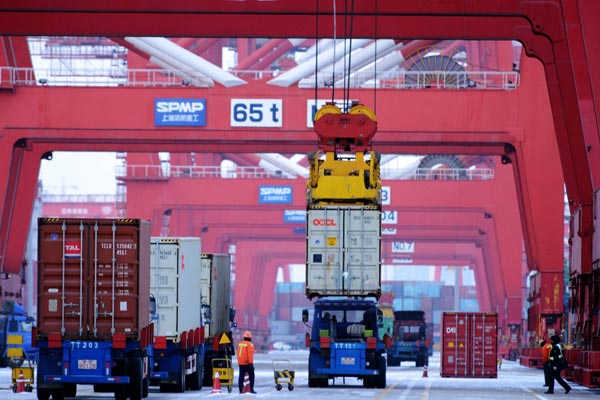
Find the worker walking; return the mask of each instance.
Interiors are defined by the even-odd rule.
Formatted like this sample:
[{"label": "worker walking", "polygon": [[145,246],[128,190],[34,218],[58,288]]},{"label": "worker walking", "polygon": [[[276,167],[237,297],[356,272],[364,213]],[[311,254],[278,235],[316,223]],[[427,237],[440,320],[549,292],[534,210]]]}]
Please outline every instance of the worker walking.
[{"label": "worker walking", "polygon": [[250,388],[250,393],[256,394],[257,393],[254,389],[255,375],[253,363],[254,361],[254,346],[251,340],[252,339],[252,335],[250,331],[245,331],[243,335],[243,341],[238,344],[237,356],[239,368],[238,384],[240,393],[243,393],[244,379],[246,372],[249,376]]},{"label": "worker walking", "polygon": [[550,382],[554,379],[553,377],[552,366],[550,362],[550,353],[553,346],[550,342],[545,340],[541,340],[540,343],[542,360],[543,362],[544,376],[545,382],[544,387],[550,387]]},{"label": "worker walking", "polygon": [[562,371],[564,367],[564,363],[562,351],[560,343],[561,341],[559,335],[553,335],[551,338],[552,347],[549,358],[552,369],[552,375],[553,379],[550,380],[548,390],[543,393],[549,394],[553,394],[554,390],[554,379],[565,389],[565,394],[567,394],[571,391],[571,387],[565,382],[561,375],[561,371]]}]

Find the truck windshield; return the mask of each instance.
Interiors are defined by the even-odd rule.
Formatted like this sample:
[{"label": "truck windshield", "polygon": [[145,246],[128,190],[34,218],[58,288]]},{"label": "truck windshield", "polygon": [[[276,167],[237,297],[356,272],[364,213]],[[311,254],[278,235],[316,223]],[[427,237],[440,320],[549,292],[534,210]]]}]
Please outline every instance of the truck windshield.
[{"label": "truck windshield", "polygon": [[420,326],[399,326],[397,330],[397,335],[399,340],[410,341],[415,341],[421,339],[422,331]]},{"label": "truck windshield", "polygon": [[323,309],[320,314],[321,323],[327,324],[335,317],[336,322],[339,322],[351,324],[365,324],[364,315],[366,310],[350,310],[328,309]]}]

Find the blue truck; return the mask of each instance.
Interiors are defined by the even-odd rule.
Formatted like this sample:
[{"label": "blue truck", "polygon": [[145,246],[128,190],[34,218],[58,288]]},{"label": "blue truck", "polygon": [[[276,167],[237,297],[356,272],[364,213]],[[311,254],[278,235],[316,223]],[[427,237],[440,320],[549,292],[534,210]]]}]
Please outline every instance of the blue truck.
[{"label": "blue truck", "polygon": [[394,324],[391,344],[387,354],[387,366],[400,366],[402,361],[408,361],[415,362],[416,367],[422,367],[428,365],[428,359],[432,348],[431,331],[426,322],[424,311],[403,311],[394,311]]},{"label": "blue truck", "polygon": [[27,311],[19,304],[11,300],[4,302],[0,314],[0,367],[4,367],[8,366],[12,368],[20,367],[26,359],[34,363],[37,358],[37,350],[32,344],[32,331],[35,326],[35,318],[27,313]]},{"label": "blue truck", "polygon": [[[356,377],[362,380],[363,386],[370,388],[386,388],[386,350],[384,342],[378,338],[378,331],[382,325],[382,313],[378,307],[376,301],[368,299],[317,299],[314,304],[311,334],[307,334],[307,343],[310,347],[308,373],[308,387],[327,387],[330,379],[338,377]],[[307,308],[303,312],[303,320],[306,324],[309,320],[309,314]]]},{"label": "blue truck", "polygon": [[38,223],[38,314],[35,337],[39,353],[36,380],[38,400],[61,400],[66,397],[75,397],[80,384],[93,385],[95,391],[114,392],[116,400],[139,400],[148,394],[148,376],[144,365],[148,360],[153,331],[149,323],[150,273],[149,263],[150,251],[150,222],[133,219],[75,219],[39,218]]}]

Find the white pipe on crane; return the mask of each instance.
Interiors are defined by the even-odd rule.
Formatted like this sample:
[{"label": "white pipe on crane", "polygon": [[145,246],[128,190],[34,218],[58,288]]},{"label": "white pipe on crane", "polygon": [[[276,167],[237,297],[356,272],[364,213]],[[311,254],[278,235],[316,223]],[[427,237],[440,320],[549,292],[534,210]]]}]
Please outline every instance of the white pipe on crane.
[{"label": "white pipe on crane", "polygon": [[[377,81],[386,75],[384,71],[388,71],[398,66],[406,60],[402,52],[403,44],[396,44],[393,48],[389,49],[387,54],[374,62],[372,62],[356,71],[351,74],[351,77],[351,81],[364,83],[366,81],[375,79]],[[343,80],[335,81],[335,85],[343,85]],[[377,69],[377,77],[375,77],[375,72]],[[357,77],[353,80],[352,77]],[[361,86],[358,84],[354,86]]]},{"label": "white pipe on crane", "polygon": [[191,70],[191,68],[167,55],[158,51],[151,46],[143,42],[136,38],[130,37],[126,37],[125,40],[133,45],[140,50],[148,54],[149,56],[148,60],[160,67],[167,70],[173,71],[174,74],[190,81],[190,83],[197,82],[198,86],[209,87],[214,86],[214,81],[203,74],[202,73]]},{"label": "white pipe on crane", "polygon": [[316,53],[318,47],[319,51],[322,52],[326,50],[332,46],[334,39],[322,39],[317,42],[318,44],[313,45],[309,48],[302,54],[298,58],[297,63],[303,63],[312,58],[313,58]]},{"label": "white pipe on crane", "polygon": [[423,156],[407,155],[386,155],[381,158],[380,164],[381,166],[381,175],[387,179],[399,179],[405,177],[414,175]]},{"label": "white pipe on crane", "polygon": [[[352,53],[351,66],[351,70],[357,70],[375,59],[376,56],[381,57],[394,47],[396,45],[394,41],[390,39],[381,39],[376,41],[374,41]],[[336,72],[343,72],[345,64],[347,63],[347,57],[337,61],[337,62],[320,70],[319,73],[324,73],[331,72],[335,69]]]},{"label": "white pipe on crane", "polygon": [[[391,51],[397,46],[393,40],[389,39],[381,39],[376,42],[373,42],[362,48],[352,53],[351,66],[351,74],[368,64],[373,63],[376,57],[381,57]],[[335,72],[335,77],[332,75],[330,79],[336,79],[335,85],[342,84],[339,80],[343,80],[346,64],[348,61],[346,57],[337,61],[336,63],[323,68],[317,74],[324,79],[328,79],[328,74],[332,74]],[[314,86],[315,82],[315,75],[313,74],[312,76],[304,79],[299,82],[300,87]]]},{"label": "white pipe on crane", "polygon": [[[266,83],[276,86],[288,87],[304,78],[314,74],[315,68],[315,57],[312,57],[311,59],[303,63],[292,69],[281,74]],[[317,59],[319,68],[324,67],[336,61],[344,56],[344,50],[348,50],[351,43],[353,47],[358,48],[367,44],[371,39],[347,39],[343,41],[319,54]]]},{"label": "white pipe on crane", "polygon": [[259,153],[257,155],[269,163],[274,165],[278,167],[282,170],[292,175],[296,176],[300,176],[304,178],[308,178],[309,174],[309,170],[306,168],[301,166],[294,162],[292,162],[284,156],[280,154],[274,153]]},{"label": "white pipe on crane", "polygon": [[[189,68],[193,70],[204,74],[226,87],[232,87],[247,84],[247,82],[229,73],[189,51],[179,46],[166,38],[152,37],[141,37],[137,39],[157,50],[184,64]],[[126,37],[126,40],[131,39]]]}]

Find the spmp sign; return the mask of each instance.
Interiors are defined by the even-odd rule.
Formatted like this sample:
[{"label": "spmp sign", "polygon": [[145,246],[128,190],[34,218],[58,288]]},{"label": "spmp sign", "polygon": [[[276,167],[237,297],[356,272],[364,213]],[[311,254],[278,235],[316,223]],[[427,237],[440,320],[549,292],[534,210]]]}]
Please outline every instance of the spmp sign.
[{"label": "spmp sign", "polygon": [[155,126],[206,126],[206,99],[176,98],[157,98],[155,101],[154,113],[155,121]]}]

